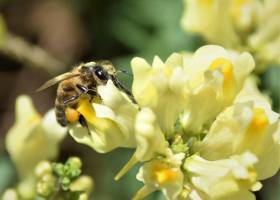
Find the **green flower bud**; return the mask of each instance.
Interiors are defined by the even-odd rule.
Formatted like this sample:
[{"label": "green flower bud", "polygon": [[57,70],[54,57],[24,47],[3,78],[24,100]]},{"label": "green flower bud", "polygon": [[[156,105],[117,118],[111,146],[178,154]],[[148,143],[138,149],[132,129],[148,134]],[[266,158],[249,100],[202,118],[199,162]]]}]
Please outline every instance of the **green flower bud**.
[{"label": "green flower bud", "polygon": [[64,165],[60,163],[54,163],[53,165],[53,169],[56,175],[57,174],[59,176],[63,176],[65,171],[64,169]]},{"label": "green flower bud", "polygon": [[71,180],[67,177],[63,177],[61,181],[62,189],[65,191],[69,189],[69,184],[70,186]]},{"label": "green flower bud", "polygon": [[66,176],[70,178],[70,179],[74,179],[78,177],[81,173],[81,170],[79,169],[74,169],[70,168],[66,173]]},{"label": "green flower bud", "polygon": [[82,163],[80,159],[81,158],[76,157],[72,157],[70,158],[66,161],[66,165],[68,165],[72,168],[80,169],[82,167]]},{"label": "green flower bud", "polygon": [[65,176],[66,176],[71,179],[77,178],[81,173],[82,162],[81,161],[78,157],[72,157],[70,158],[66,161],[66,162],[64,166],[65,172]]}]

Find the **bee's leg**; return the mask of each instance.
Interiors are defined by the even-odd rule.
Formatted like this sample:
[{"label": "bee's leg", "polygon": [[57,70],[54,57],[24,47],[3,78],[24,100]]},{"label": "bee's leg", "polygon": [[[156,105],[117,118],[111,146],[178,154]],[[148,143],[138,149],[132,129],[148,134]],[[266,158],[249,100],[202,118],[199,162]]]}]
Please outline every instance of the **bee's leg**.
[{"label": "bee's leg", "polygon": [[68,104],[73,102],[74,101],[75,101],[80,98],[81,94],[77,94],[79,95],[72,96],[65,100],[64,99],[64,104]]},{"label": "bee's leg", "polygon": [[89,136],[90,134],[90,132],[87,121],[86,120],[83,115],[80,115],[79,120],[79,124],[80,122],[81,126],[86,128],[88,132]]},{"label": "bee's leg", "polygon": [[87,93],[88,94],[89,94],[91,98],[90,97],[90,101],[91,103],[94,99],[94,97],[97,97],[101,102],[102,100],[101,96],[94,90],[90,89],[89,89]]},{"label": "bee's leg", "polygon": [[88,88],[87,94],[88,94],[92,96],[97,96],[98,94],[95,90],[89,89]]},{"label": "bee's leg", "polygon": [[88,93],[88,88],[87,87],[80,84],[76,84],[76,87],[83,93]]},{"label": "bee's leg", "polygon": [[83,93],[90,94],[88,95],[95,96],[99,94],[94,90],[82,85],[78,84],[75,86]]}]

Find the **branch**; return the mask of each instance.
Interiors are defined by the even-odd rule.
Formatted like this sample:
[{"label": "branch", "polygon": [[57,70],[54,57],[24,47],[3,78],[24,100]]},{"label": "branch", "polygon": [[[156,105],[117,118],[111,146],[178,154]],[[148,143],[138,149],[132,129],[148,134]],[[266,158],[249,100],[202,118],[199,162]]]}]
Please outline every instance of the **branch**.
[{"label": "branch", "polygon": [[5,36],[5,40],[3,42],[0,47],[0,53],[18,61],[28,66],[30,66],[40,68],[48,72],[48,73],[55,74],[60,73],[66,68],[65,63],[64,63],[53,56],[43,49],[35,45],[29,43],[25,40],[24,39],[9,33],[8,32]]}]

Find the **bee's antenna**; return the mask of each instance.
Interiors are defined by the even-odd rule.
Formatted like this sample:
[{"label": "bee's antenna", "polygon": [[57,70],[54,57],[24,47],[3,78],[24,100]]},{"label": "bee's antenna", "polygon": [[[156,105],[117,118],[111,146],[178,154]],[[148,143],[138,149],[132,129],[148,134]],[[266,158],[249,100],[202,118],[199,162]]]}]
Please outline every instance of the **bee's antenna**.
[{"label": "bee's antenna", "polygon": [[117,73],[122,73],[132,77],[132,74],[124,70],[118,70]]}]

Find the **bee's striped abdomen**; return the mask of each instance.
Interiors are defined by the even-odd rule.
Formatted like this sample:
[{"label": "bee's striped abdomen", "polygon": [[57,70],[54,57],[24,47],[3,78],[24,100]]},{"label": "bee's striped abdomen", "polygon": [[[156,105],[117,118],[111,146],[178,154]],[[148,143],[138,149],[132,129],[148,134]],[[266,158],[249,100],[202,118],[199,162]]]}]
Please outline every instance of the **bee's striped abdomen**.
[{"label": "bee's striped abdomen", "polygon": [[56,98],[55,103],[55,111],[56,119],[59,124],[63,126],[66,126],[68,123],[67,118],[66,120],[65,109],[66,107],[63,102],[60,102],[59,98]]}]

